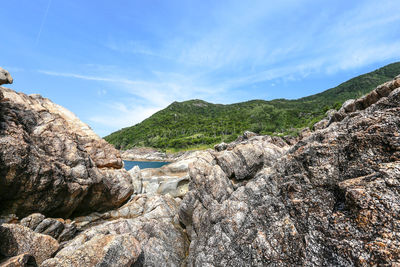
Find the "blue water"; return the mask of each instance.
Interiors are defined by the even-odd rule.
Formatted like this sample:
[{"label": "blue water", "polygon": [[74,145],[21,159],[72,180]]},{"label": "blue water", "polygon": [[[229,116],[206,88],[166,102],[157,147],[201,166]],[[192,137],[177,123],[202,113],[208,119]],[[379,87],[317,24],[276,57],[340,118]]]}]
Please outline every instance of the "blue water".
[{"label": "blue water", "polygon": [[130,170],[131,169],[135,166],[139,166],[140,169],[153,168],[159,168],[165,165],[171,163],[169,162],[155,162],[149,161],[151,162],[141,161],[124,161],[124,166],[126,170]]}]

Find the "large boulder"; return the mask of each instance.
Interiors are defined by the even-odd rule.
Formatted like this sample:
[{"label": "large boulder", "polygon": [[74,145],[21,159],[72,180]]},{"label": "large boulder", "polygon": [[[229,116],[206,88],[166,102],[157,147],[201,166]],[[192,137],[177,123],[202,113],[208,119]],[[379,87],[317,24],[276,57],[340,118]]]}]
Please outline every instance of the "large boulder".
[{"label": "large boulder", "polygon": [[62,107],[53,103],[49,100],[38,95],[26,95],[0,86],[0,94],[3,98],[0,102],[0,215],[15,214],[20,217],[36,212],[55,217],[67,217],[74,213],[78,214],[109,209],[117,207],[124,203],[129,198],[133,191],[130,175],[123,168],[123,163],[118,151],[94,133],[87,124],[80,121],[74,114]]},{"label": "large boulder", "polygon": [[[27,254],[33,256],[38,264],[40,264],[45,260],[51,257],[53,253],[57,251],[59,247],[59,243],[51,237],[47,235],[39,234],[34,232],[30,229],[26,227],[20,225],[14,224],[2,224],[0,227],[0,257],[12,257],[17,256],[23,254]],[[27,260],[29,260],[29,256]]]},{"label": "large boulder", "polygon": [[[396,80],[383,85],[391,91],[386,97],[377,98],[376,94],[354,101],[355,109],[346,106],[336,121],[332,119],[329,127],[315,132],[303,138],[285,154],[260,167],[260,148],[254,144],[231,150],[235,155],[224,156],[224,152],[209,153],[193,164],[190,174],[189,192],[181,203],[179,216],[191,238],[191,243],[187,262],[188,266],[352,266],[396,266],[400,261],[400,100],[400,89]],[[242,149],[250,150],[244,153]]]},{"label": "large boulder", "polygon": [[[11,84],[13,83],[13,79],[8,71],[0,67],[0,85],[7,84]],[[1,96],[0,98],[1,100]]]}]

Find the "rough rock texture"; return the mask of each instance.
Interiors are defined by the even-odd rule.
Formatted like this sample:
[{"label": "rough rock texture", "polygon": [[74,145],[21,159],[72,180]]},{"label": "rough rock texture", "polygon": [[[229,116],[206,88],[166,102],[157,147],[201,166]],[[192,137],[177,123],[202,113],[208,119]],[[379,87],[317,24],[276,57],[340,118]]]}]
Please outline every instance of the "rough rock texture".
[{"label": "rough rock texture", "polygon": [[365,97],[354,101],[354,110],[348,102],[342,110],[331,117],[329,127],[317,131],[305,137],[280,158],[278,153],[261,152],[265,145],[253,144],[231,150],[237,155],[222,155],[226,151],[210,153],[194,163],[190,171],[190,190],[180,205],[180,218],[191,238],[190,250],[187,262],[189,266],[381,266],[398,266],[400,259],[400,90],[400,80],[396,79],[381,86]]},{"label": "rough rock texture", "polygon": [[60,218],[56,219],[52,218],[47,218],[43,215],[39,213],[35,213],[21,220],[20,224],[29,228],[37,233],[49,235],[57,240],[57,241],[62,242],[68,241],[74,237],[77,231],[77,229],[74,222],[72,222],[69,220],[65,220]]},{"label": "rough rock texture", "polygon": [[[13,83],[13,79],[8,71],[0,67],[0,85],[7,84],[11,84]],[[1,100],[1,95],[0,98]]]},{"label": "rough rock texture", "polygon": [[[79,248],[89,251],[89,246],[98,246],[99,236],[110,235],[120,235],[132,237],[139,241],[142,253],[136,262],[137,266],[180,266],[185,259],[187,255],[189,244],[186,234],[179,224],[178,217],[178,203],[172,198],[168,196],[152,195],[154,196],[138,195],[119,209],[101,214],[93,214],[75,219],[78,229],[83,231],[65,246],[55,257],[56,261],[50,260],[44,266],[57,266],[49,263],[57,263],[59,259],[66,263],[68,259],[78,257],[75,251]],[[96,240],[89,244],[86,244],[88,240]],[[130,247],[121,247],[123,251]]]},{"label": "rough rock texture", "polygon": [[57,251],[59,247],[58,242],[50,236],[36,233],[26,227],[20,225],[12,224],[2,224],[0,227],[0,257],[12,257],[27,253],[35,258],[37,263],[40,264],[45,260],[51,257],[53,253]]},{"label": "rough rock texture", "polygon": [[67,217],[73,213],[86,213],[95,210],[99,211],[117,207],[124,203],[130,196],[133,190],[130,175],[122,168],[123,164],[119,152],[95,134],[90,128],[69,111],[38,95],[27,95],[15,92],[6,88],[0,87],[0,215],[16,214],[19,218],[36,212],[55,217]]},{"label": "rough rock texture", "polygon": [[108,266],[112,267],[127,266],[132,266],[137,260],[141,252],[139,242],[133,237],[127,234],[123,235],[103,234],[99,234],[88,239],[80,238],[78,243],[76,239],[73,246],[62,250],[55,257],[44,262],[41,266],[44,267],[55,267],[62,266],[60,267],[79,266]]},{"label": "rough rock texture", "polygon": [[0,267],[36,267],[38,266],[34,257],[26,253],[25,253],[5,260],[0,262]]}]

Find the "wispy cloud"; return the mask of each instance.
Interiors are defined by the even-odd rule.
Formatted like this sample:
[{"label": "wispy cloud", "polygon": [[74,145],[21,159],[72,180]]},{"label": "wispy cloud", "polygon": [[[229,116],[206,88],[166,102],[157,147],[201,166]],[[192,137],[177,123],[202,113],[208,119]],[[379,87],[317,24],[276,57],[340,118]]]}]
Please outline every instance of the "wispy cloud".
[{"label": "wispy cloud", "polygon": [[[107,84],[97,91],[98,96],[112,96],[113,92],[118,91],[129,95],[129,99],[119,100],[103,97],[102,102],[108,113],[89,117],[91,121],[112,128],[128,126],[138,122],[174,101],[180,101],[195,98],[224,103],[241,100],[233,96],[233,91],[242,90],[247,98],[258,98],[277,91],[281,82],[292,83],[293,87],[302,81],[314,76],[330,76],[384,62],[399,59],[400,33],[396,25],[400,25],[400,7],[397,1],[388,0],[378,1],[371,0],[351,2],[345,1],[323,2],[315,0],[270,2],[257,0],[250,5],[242,1],[231,1],[229,5],[215,3],[212,9],[201,10],[207,14],[203,22],[192,22],[190,13],[186,16],[184,11],[175,23],[148,25],[137,34],[108,34],[103,44],[108,53],[103,66],[100,59],[97,63],[76,66],[76,72],[68,72],[48,70],[39,70],[40,74],[77,79]],[[259,83],[263,89],[258,88]]]}]

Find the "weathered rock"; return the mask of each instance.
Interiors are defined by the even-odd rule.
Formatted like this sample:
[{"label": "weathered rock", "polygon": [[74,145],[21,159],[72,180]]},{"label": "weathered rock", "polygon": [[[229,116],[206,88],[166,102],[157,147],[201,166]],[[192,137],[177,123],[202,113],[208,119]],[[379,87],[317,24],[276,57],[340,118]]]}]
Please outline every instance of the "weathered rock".
[{"label": "weathered rock", "polygon": [[283,154],[289,146],[283,141],[277,145],[274,144],[273,138],[266,136],[262,137],[260,136],[251,139],[248,141],[233,145],[235,146],[231,150],[223,151],[219,153],[213,151],[212,153],[217,163],[229,178],[233,178],[237,180],[243,180],[252,177],[266,164],[268,164]]},{"label": "weathered rock", "polygon": [[[180,266],[186,257],[189,244],[186,234],[179,224],[177,219],[178,209],[177,204],[174,199],[168,196],[152,195],[154,196],[138,195],[129,202],[117,210],[101,214],[95,214],[75,219],[78,227],[84,231],[66,245],[55,257],[55,259],[62,258],[64,262],[68,262],[68,258],[75,258],[73,251],[74,251],[88,240],[92,240],[98,236],[111,235],[121,235],[133,237],[139,241],[142,253],[136,264],[139,266]],[[49,259],[49,263],[57,262]]]},{"label": "weathered rock", "polygon": [[26,253],[33,256],[38,264],[40,264],[45,260],[51,257],[53,253],[57,251],[59,247],[58,242],[53,238],[47,235],[39,234],[34,232],[28,228],[20,225],[12,224],[4,224],[0,226],[0,240],[3,242],[0,242],[0,255],[4,257],[13,257],[22,254]]},{"label": "weathered rock", "polygon": [[355,101],[354,99],[350,99],[350,100],[345,101],[342,106],[341,109],[343,109],[345,113],[354,112],[355,110]]},{"label": "weathered rock", "polygon": [[313,129],[314,131],[323,129],[327,127],[329,123],[329,120],[325,119],[322,120],[318,122],[313,125]]},{"label": "weathered rock", "polygon": [[214,149],[219,152],[227,149],[228,145],[225,143],[223,142],[214,146]]},{"label": "weathered rock", "polygon": [[36,267],[38,266],[34,257],[26,253],[25,253],[5,260],[0,262],[0,267]]},{"label": "weathered rock", "polygon": [[35,230],[38,225],[46,218],[43,214],[38,213],[34,213],[24,218],[20,221],[20,224],[31,229],[31,230]]},{"label": "weathered rock", "polygon": [[130,175],[122,168],[123,164],[119,152],[96,135],[90,128],[69,111],[37,95],[28,96],[0,86],[0,92],[4,95],[4,99],[0,102],[0,215],[13,214],[21,217],[37,212],[53,217],[66,217],[74,213],[86,213],[97,210],[104,210],[118,207],[129,198],[133,190]]},{"label": "weathered rock", "polygon": [[82,238],[75,240],[73,245],[72,245],[66,249],[61,250],[55,257],[44,262],[41,266],[46,267],[55,267],[62,266],[60,267],[79,266],[113,266],[117,267],[122,266],[131,266],[136,262],[140,255],[141,251],[138,240],[128,234],[121,235],[105,234],[99,234],[92,237]]},{"label": "weathered rock", "polygon": [[132,183],[135,195],[136,194],[141,194],[142,192],[142,182],[141,171],[139,167],[138,166],[134,166],[130,171],[129,169],[129,173],[132,179]]},{"label": "weathered rock", "polygon": [[167,194],[174,198],[178,197],[182,197],[188,192],[189,176],[185,176],[187,177],[180,178],[170,179],[160,184],[160,185],[157,189],[157,193],[163,195],[167,195]]},{"label": "weathered rock", "polygon": [[21,220],[20,224],[29,228],[37,233],[49,235],[56,239],[57,241],[62,242],[72,239],[75,235],[77,231],[76,227],[74,223],[67,220],[67,222],[60,218],[59,219],[47,218],[43,215],[39,213],[35,213],[30,215],[27,217]]},{"label": "weathered rock", "polygon": [[[0,67],[0,85],[5,84],[11,84],[13,83],[13,79],[8,71]],[[0,98],[1,100],[1,96]]]},{"label": "weathered rock", "polygon": [[[359,101],[364,109],[347,114],[340,120],[300,141],[281,157],[275,158],[272,163],[254,172],[252,167],[242,163],[242,168],[250,170],[239,172],[251,174],[246,176],[246,182],[237,183],[232,174],[235,167],[227,168],[223,161],[218,161],[211,153],[194,163],[190,171],[190,191],[181,203],[179,216],[191,238],[191,242],[187,264],[193,266],[393,266],[400,261],[400,132],[400,89],[392,89],[388,97],[382,98],[368,107],[368,96]],[[252,148],[254,157],[258,158],[256,149]],[[394,84],[389,82],[388,88]]]}]

